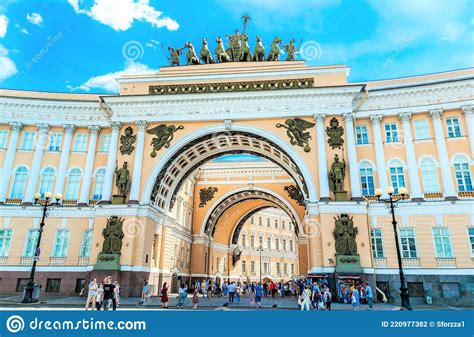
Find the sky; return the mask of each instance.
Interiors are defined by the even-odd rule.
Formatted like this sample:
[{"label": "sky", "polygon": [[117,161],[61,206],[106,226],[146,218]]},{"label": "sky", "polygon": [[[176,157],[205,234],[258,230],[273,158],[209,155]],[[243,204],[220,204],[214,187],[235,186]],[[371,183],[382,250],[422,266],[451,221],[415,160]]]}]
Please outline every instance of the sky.
[{"label": "sky", "polygon": [[193,41],[198,53],[204,36],[209,42],[211,52],[215,49],[215,37],[233,33],[237,29],[242,30],[242,14],[247,13],[251,19],[246,29],[252,51],[256,35],[260,35],[267,51],[273,38],[279,35],[285,44],[294,37],[300,50],[299,59],[304,59],[308,65],[345,64],[351,68],[349,78],[351,82],[401,77],[460,69],[474,66],[473,16],[474,1],[465,0],[187,0],[0,0],[0,88],[42,91],[81,93],[118,93],[117,78],[124,74],[138,74],[158,71],[160,67],[169,65],[164,51],[168,46],[181,47],[188,41]]}]

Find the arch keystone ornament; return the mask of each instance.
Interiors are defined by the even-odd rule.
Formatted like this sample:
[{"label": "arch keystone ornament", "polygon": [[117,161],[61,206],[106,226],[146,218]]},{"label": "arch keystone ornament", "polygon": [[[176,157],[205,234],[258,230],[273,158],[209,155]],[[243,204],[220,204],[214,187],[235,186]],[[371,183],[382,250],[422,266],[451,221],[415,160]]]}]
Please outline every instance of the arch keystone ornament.
[{"label": "arch keystone ornament", "polygon": [[172,125],[161,124],[151,129],[147,130],[147,133],[155,135],[156,137],[152,139],[151,145],[154,147],[150,155],[152,158],[156,157],[156,153],[164,147],[169,148],[173,139],[175,132],[179,130],[184,129],[183,125],[176,126]]},{"label": "arch keystone ornament", "polygon": [[298,118],[294,119],[289,119],[285,120],[284,124],[278,123],[276,125],[277,129],[282,127],[287,129],[287,134],[290,139],[290,144],[299,146],[303,148],[305,152],[310,152],[311,148],[309,145],[309,141],[311,140],[311,136],[309,132],[305,132],[305,130],[314,127],[316,123],[309,122],[305,120]]},{"label": "arch keystone ornament", "polygon": [[218,188],[216,187],[206,187],[208,188],[204,188],[199,191],[200,202],[199,206],[200,208],[204,208],[207,204],[207,202],[211,201],[214,197],[215,193],[218,192]]}]

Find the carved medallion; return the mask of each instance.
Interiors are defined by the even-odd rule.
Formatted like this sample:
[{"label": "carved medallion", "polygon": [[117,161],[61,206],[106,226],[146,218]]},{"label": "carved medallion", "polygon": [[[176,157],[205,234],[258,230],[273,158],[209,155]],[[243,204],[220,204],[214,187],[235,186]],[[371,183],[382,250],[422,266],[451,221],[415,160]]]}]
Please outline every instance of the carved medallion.
[{"label": "carved medallion", "polygon": [[157,152],[164,147],[169,148],[174,137],[174,133],[178,130],[184,129],[183,125],[176,126],[174,125],[168,125],[162,124],[146,131],[148,134],[152,134],[156,136],[152,140],[151,144],[153,147],[151,154],[150,154],[152,158],[156,157]]},{"label": "carved medallion", "polygon": [[297,186],[293,185],[288,185],[290,186],[285,186],[284,189],[288,194],[289,197],[297,202],[297,204],[301,206],[305,206],[305,199],[303,194]]},{"label": "carved medallion", "polygon": [[330,148],[334,149],[336,148],[341,149],[344,143],[344,139],[343,138],[344,131],[343,127],[339,125],[339,121],[335,118],[330,119],[330,124],[331,125],[326,128],[326,133],[329,138],[328,139],[328,144],[332,147]]},{"label": "carved medallion", "polygon": [[199,191],[200,201],[199,207],[202,208],[206,206],[207,202],[208,202],[213,199],[215,194],[218,190],[218,188],[214,187],[206,187],[208,188],[204,188]]},{"label": "carved medallion", "polygon": [[129,155],[133,152],[135,148],[134,144],[136,141],[136,135],[133,134],[133,129],[129,126],[125,129],[125,133],[120,138],[121,145],[120,147],[120,151],[122,155],[126,155],[125,154]]},{"label": "carved medallion", "polygon": [[294,119],[287,119],[284,124],[279,123],[275,125],[278,128],[284,127],[283,128],[287,129],[287,134],[290,139],[290,144],[299,146],[303,148],[305,152],[310,152],[311,149],[309,145],[309,141],[311,140],[311,136],[309,132],[305,132],[305,130],[314,127],[316,124],[302,119],[296,118]]}]

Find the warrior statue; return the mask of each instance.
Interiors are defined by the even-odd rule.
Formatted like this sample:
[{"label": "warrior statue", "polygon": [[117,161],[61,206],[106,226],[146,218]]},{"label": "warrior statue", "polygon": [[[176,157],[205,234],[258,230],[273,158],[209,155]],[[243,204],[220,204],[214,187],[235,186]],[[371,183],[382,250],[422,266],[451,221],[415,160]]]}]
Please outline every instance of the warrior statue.
[{"label": "warrior statue", "polygon": [[173,66],[175,65],[178,66],[180,65],[180,57],[182,53],[182,49],[184,48],[177,48],[175,49],[171,47],[168,47],[169,52],[170,50],[171,57],[169,61],[170,61],[170,65]]},{"label": "warrior statue", "polygon": [[267,61],[279,61],[280,54],[280,50],[279,45],[282,41],[281,38],[277,37],[275,37],[272,42],[271,47],[269,54],[267,58]]},{"label": "warrior statue", "polygon": [[345,170],[346,164],[344,160],[340,161],[339,162],[339,158],[337,154],[335,154],[334,159],[334,161],[331,167],[329,174],[329,183],[331,191],[336,192],[343,192],[344,190],[344,184]]},{"label": "warrior statue", "polygon": [[189,42],[185,44],[185,47],[189,49],[188,50],[186,54],[186,61],[187,65],[195,65],[200,64],[199,58],[198,57],[194,49],[193,43]]},{"label": "warrior statue", "polygon": [[256,43],[254,51],[253,60],[254,61],[264,61],[265,59],[265,49],[263,45],[262,40],[260,36],[257,36],[256,39]]},{"label": "warrior statue", "polygon": [[127,162],[124,162],[122,168],[120,169],[116,168],[115,172],[116,176],[116,185],[119,191],[119,195],[123,196],[124,195],[128,192],[130,180],[130,173],[128,169],[127,168]]},{"label": "warrior statue", "polygon": [[200,55],[201,59],[205,64],[214,63],[214,61],[211,54],[209,49],[208,48],[208,44],[206,39],[204,38],[203,37],[202,43],[202,47],[200,51]]},{"label": "warrior statue", "polygon": [[224,62],[228,62],[230,61],[230,57],[229,56],[226,52],[224,47],[223,40],[222,41],[221,37],[218,37],[214,40],[217,42],[217,46],[215,49],[215,54],[217,61],[221,63]]},{"label": "warrior statue", "polygon": [[238,30],[236,30],[234,35],[226,35],[227,38],[228,36],[230,48],[229,47],[227,51],[226,49],[227,54],[229,54],[232,61],[239,61],[240,57],[240,52],[241,44],[240,39],[241,41],[241,35]]},{"label": "warrior statue", "polygon": [[295,61],[296,59],[296,54],[298,51],[295,46],[295,39],[291,39],[289,43],[286,45],[285,46],[282,42],[281,44],[284,49],[285,49],[286,53],[286,61]]},{"label": "warrior statue", "polygon": [[102,254],[121,254],[122,241],[124,234],[122,228],[123,223],[123,219],[116,216],[112,216],[107,219],[107,223],[105,228],[103,229],[102,234],[104,238]]},{"label": "warrior statue", "polygon": [[241,45],[239,53],[240,55],[239,60],[242,61],[252,61],[252,57],[249,44],[248,43],[248,36],[244,33],[240,35]]},{"label": "warrior statue", "polygon": [[333,234],[335,241],[335,247],[337,255],[357,255],[357,244],[355,238],[358,233],[358,229],[353,225],[353,219],[346,214],[342,214],[335,219],[335,228]]}]

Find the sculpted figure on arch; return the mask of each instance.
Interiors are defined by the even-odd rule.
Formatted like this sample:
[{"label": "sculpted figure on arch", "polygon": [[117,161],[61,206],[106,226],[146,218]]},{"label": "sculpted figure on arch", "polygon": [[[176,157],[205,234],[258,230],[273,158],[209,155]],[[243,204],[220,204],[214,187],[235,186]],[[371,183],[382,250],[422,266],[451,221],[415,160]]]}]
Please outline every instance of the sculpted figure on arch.
[{"label": "sculpted figure on arch", "polygon": [[341,163],[340,159],[339,161],[339,156],[335,153],[334,160],[329,173],[329,186],[332,192],[343,192],[344,190],[344,181],[346,164],[344,158]]}]

